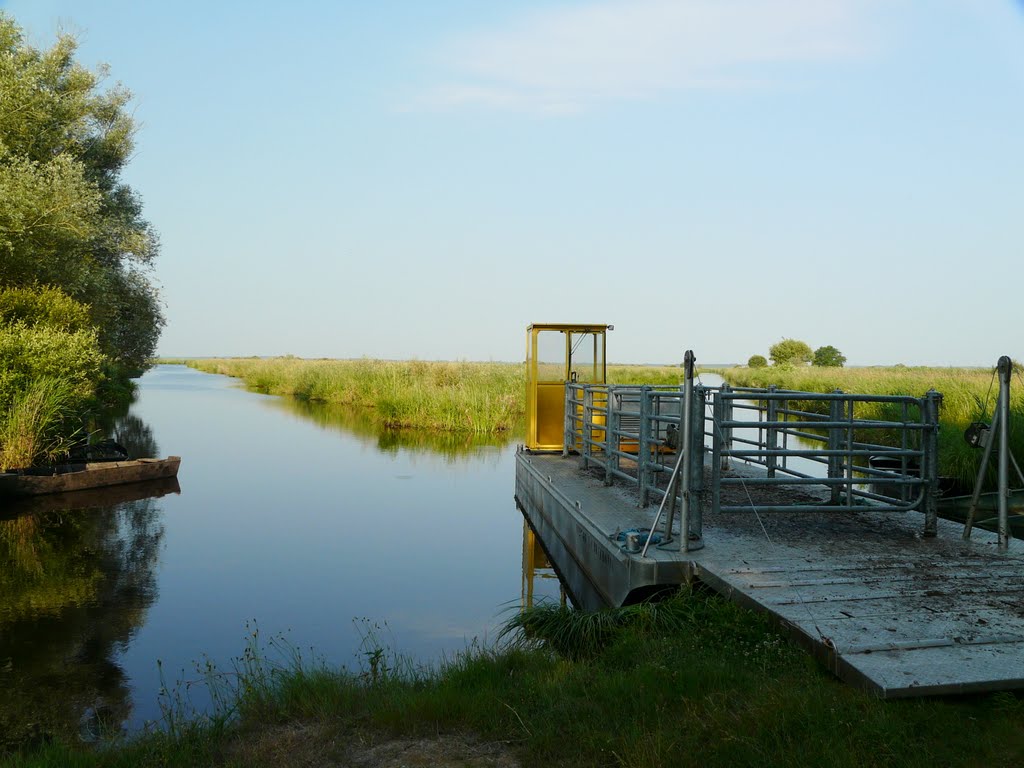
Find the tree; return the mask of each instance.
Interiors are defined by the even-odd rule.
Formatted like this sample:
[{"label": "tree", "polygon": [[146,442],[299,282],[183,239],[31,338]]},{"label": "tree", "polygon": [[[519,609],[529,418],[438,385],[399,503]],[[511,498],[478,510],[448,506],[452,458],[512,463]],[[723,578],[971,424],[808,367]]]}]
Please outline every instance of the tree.
[{"label": "tree", "polygon": [[88,307],[104,354],[123,372],[135,374],[144,369],[153,355],[164,317],[149,272],[159,244],[151,225],[143,217],[140,196],[119,178],[133,152],[135,125],[129,113],[130,93],[120,85],[102,89],[106,69],[93,73],[74,62],[77,44],[72,36],[61,35],[50,50],[38,50],[25,43],[20,29],[10,17],[0,12],[0,287],[54,286]]},{"label": "tree", "polygon": [[769,350],[769,355],[774,365],[805,364],[812,360],[812,351],[809,345],[802,341],[786,338],[771,346]]},{"label": "tree", "polygon": [[843,367],[846,361],[846,357],[834,346],[828,345],[819,348],[814,351],[812,363],[814,366],[825,367]]},{"label": "tree", "polygon": [[766,367],[768,363],[767,359],[761,355],[754,355],[749,358],[747,365],[751,368],[757,368]]}]

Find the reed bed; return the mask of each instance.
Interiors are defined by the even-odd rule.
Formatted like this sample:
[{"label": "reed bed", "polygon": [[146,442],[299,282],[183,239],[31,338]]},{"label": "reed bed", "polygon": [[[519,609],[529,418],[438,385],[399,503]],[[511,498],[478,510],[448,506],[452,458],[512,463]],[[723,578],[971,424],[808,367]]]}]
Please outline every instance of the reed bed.
[{"label": "reed bed", "polygon": [[14,398],[6,414],[0,414],[0,471],[31,466],[41,462],[48,462],[67,452],[79,430],[73,424],[80,412],[82,398],[72,382],[62,379],[45,377],[31,383],[26,390]]},{"label": "reed bed", "polygon": [[[859,394],[923,396],[931,388],[941,393],[939,448],[940,473],[970,487],[975,480],[982,452],[970,446],[963,440],[963,433],[973,421],[991,423],[998,392],[998,382],[993,369],[907,367],[897,366],[847,369],[815,367],[794,368],[778,367],[756,368],[738,367],[719,371],[731,386],[766,387],[773,384],[785,389],[813,392],[830,392],[836,389]],[[1011,385],[1010,447],[1015,456],[1024,457],[1024,379],[1015,371]],[[858,407],[858,418],[897,419],[894,405],[866,404]]]},{"label": "reed bed", "polygon": [[307,360],[295,358],[221,359],[191,360],[188,364],[197,370],[240,378],[251,388],[268,394],[285,395],[315,402],[335,403],[372,410],[378,423],[387,428],[424,428],[444,431],[495,434],[512,430],[520,423],[524,412],[525,373],[522,365],[498,363],[359,360]]}]

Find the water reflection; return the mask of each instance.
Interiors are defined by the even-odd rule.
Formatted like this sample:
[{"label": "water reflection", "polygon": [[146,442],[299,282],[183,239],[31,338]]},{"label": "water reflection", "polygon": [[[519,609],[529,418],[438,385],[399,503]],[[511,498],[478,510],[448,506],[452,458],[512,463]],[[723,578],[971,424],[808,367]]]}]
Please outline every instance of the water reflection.
[{"label": "water reflection", "polygon": [[521,440],[522,424],[507,432],[494,435],[466,433],[438,432],[425,430],[381,428],[367,412],[338,404],[315,402],[293,398],[269,398],[264,402],[271,407],[283,410],[325,428],[340,430],[358,439],[362,444],[372,446],[382,453],[395,454],[402,450],[427,453],[443,456],[451,461],[479,461],[481,449],[492,448],[502,448],[517,440]]},{"label": "water reflection", "polygon": [[523,554],[521,608],[531,608],[538,602],[552,600],[555,594],[561,606],[567,605],[567,593],[539,539],[523,517]]},{"label": "water reflection", "polygon": [[157,596],[156,566],[164,530],[158,501],[141,499],[108,506],[84,506],[56,511],[28,511],[0,522],[0,752],[56,736],[66,739],[93,738],[102,730],[118,729],[131,715],[130,683],[116,660],[119,652],[144,623],[147,611]]}]

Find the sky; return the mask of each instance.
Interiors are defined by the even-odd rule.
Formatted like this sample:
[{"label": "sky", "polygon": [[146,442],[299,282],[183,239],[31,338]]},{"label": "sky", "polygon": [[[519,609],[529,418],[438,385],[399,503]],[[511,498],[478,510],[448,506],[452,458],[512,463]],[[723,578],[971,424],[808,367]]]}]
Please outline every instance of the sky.
[{"label": "sky", "polygon": [[611,323],[608,358],[617,363],[675,363],[691,348],[699,363],[744,362],[785,337],[838,347],[853,365],[993,365],[1001,354],[1024,360],[1024,3],[1016,0],[479,0],[132,2],[124,0],[0,0],[36,47],[49,47],[61,29],[79,37],[78,61],[93,69],[102,63],[136,95],[137,151],[123,178],[138,191],[163,244],[156,268],[168,319],[158,350],[164,356],[276,355],[522,361],[528,323]]}]

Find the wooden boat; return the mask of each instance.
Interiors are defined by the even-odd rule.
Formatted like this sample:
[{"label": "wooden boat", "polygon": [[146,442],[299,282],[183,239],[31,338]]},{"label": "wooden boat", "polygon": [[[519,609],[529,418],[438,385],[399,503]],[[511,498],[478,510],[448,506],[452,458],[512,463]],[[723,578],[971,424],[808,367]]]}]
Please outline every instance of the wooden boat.
[{"label": "wooden boat", "polygon": [[153,498],[158,498],[171,494],[179,494],[181,490],[176,477],[167,477],[153,480],[69,492],[5,499],[0,504],[0,520],[13,518],[28,514],[40,514],[58,511],[74,511],[116,506],[120,504]]},{"label": "wooden boat", "polygon": [[89,489],[176,477],[181,457],[171,456],[164,459],[146,459],[74,463],[57,465],[45,469],[19,470],[0,473],[0,498],[16,498],[48,494],[67,493]]}]

